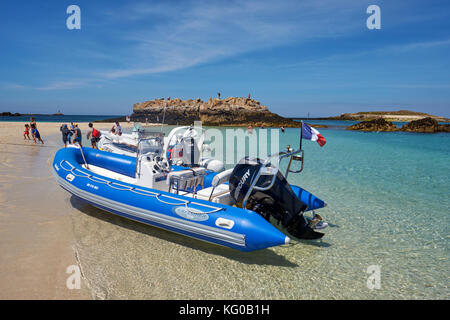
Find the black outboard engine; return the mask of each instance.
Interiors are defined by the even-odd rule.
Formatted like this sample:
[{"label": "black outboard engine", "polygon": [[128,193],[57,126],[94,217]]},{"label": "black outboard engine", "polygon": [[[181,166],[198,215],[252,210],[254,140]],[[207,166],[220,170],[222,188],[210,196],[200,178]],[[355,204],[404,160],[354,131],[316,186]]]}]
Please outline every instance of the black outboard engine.
[{"label": "black outboard engine", "polygon": [[[268,222],[272,216],[285,227],[290,235],[300,239],[317,239],[322,238],[324,234],[315,231],[309,226],[303,214],[308,206],[298,198],[280,171],[278,171],[274,185],[268,190],[262,191],[253,189],[247,201],[246,208],[256,212],[263,216]],[[242,207],[244,199],[253,181],[263,164],[262,159],[245,157],[241,159],[234,169],[229,180],[230,193],[238,205]],[[273,175],[261,175],[256,184],[257,187],[268,187],[272,181]]]}]

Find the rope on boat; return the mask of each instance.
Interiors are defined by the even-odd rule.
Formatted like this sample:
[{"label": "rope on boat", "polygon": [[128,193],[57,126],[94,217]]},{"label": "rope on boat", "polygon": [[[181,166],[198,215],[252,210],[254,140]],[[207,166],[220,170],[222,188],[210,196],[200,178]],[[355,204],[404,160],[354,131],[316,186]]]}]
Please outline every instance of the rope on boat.
[{"label": "rope on boat", "polygon": [[[159,201],[165,204],[176,206],[184,205],[188,211],[194,214],[209,214],[217,212],[225,209],[208,205],[174,197],[130,186],[125,185],[89,174],[74,167],[71,163],[66,160],[62,160],[60,163],[60,167],[64,170],[69,172],[75,176],[82,178],[86,178],[94,182],[104,184],[114,189],[122,191],[130,191],[136,194],[155,198]],[[212,209],[211,211],[205,212],[188,207],[189,204]],[[182,203],[175,203],[162,200],[160,197],[167,198],[173,200],[179,201]],[[67,163],[70,167],[70,169],[64,167],[62,163]],[[78,175],[75,171],[79,172]]]}]

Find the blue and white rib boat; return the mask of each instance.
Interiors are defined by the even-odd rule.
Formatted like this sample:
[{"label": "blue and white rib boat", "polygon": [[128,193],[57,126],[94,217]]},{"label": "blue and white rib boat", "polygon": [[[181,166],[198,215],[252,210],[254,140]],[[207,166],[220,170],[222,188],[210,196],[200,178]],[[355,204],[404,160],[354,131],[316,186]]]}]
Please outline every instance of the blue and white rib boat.
[{"label": "blue and white rib boat", "polygon": [[62,148],[56,153],[53,163],[54,175],[59,185],[73,195],[94,206],[114,214],[190,237],[244,251],[251,251],[290,243],[290,238],[269,222],[272,218],[278,220],[291,236],[303,239],[320,239],[324,234],[314,231],[314,222],[302,216],[305,211],[318,209],[326,205],[323,201],[298,186],[290,186],[279,171],[279,161],[283,158],[292,157],[301,151],[280,153],[264,161],[257,159],[244,159],[232,169],[220,172],[213,172],[201,167],[183,167],[170,164],[163,155],[162,143],[157,137],[150,143],[153,147],[134,157],[88,148]]}]

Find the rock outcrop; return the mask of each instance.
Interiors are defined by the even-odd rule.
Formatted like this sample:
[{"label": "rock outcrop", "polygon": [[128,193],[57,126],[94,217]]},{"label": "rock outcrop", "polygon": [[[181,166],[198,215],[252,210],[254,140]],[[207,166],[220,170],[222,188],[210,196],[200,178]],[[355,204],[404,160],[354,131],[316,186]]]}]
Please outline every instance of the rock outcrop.
[{"label": "rock outcrop", "polygon": [[428,117],[423,119],[412,121],[404,125],[400,130],[410,132],[430,133],[441,132],[450,132],[450,125],[448,124],[439,124],[435,119]]},{"label": "rock outcrop", "polygon": [[424,113],[411,111],[407,110],[401,110],[397,111],[373,111],[369,112],[347,113],[339,115],[341,116],[325,118],[331,120],[355,120],[364,121],[373,120],[379,118],[383,118],[389,121],[413,121],[423,119],[429,117],[442,122],[448,122],[449,119]]},{"label": "rock outcrop", "polygon": [[23,114],[17,113],[5,112],[1,112],[3,113],[0,113],[0,116],[20,116]]},{"label": "rock outcrop", "polygon": [[260,104],[260,102],[253,99],[237,97],[230,97],[224,99],[210,98],[207,102],[197,99],[182,100],[177,98],[172,100],[158,99],[134,104],[133,109],[133,113],[131,117],[133,121],[145,122],[146,117],[149,122],[161,121],[164,111],[166,105],[165,123],[168,124],[188,125],[200,120],[204,126],[246,126],[248,125],[259,126],[263,125],[269,127],[301,127],[301,123],[280,116],[269,111],[267,107]]},{"label": "rock outcrop", "polygon": [[396,125],[388,121],[387,121],[383,118],[378,118],[373,120],[367,121],[363,121],[354,125],[347,127],[347,130],[368,131],[386,131],[384,132],[398,131],[399,129]]}]

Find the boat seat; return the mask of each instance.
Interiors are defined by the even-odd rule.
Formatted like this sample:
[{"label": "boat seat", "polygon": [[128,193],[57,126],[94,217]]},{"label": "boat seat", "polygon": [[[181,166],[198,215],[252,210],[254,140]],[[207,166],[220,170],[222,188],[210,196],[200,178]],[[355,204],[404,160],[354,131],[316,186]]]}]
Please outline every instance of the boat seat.
[{"label": "boat seat", "polygon": [[218,174],[214,177],[211,183],[212,186],[198,191],[196,195],[198,199],[200,199],[228,205],[234,204],[234,200],[231,196],[229,189],[228,181],[232,173],[233,169],[229,169]]},{"label": "boat seat", "polygon": [[181,190],[187,193],[196,193],[196,189],[200,184],[204,188],[204,179],[207,174],[206,169],[198,167],[200,168],[192,168],[184,170],[174,171],[170,172],[167,179],[167,184],[169,184],[169,192],[172,192],[172,188],[178,195]]}]

